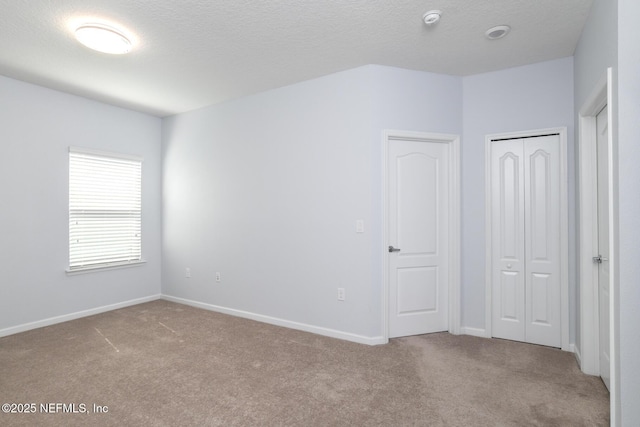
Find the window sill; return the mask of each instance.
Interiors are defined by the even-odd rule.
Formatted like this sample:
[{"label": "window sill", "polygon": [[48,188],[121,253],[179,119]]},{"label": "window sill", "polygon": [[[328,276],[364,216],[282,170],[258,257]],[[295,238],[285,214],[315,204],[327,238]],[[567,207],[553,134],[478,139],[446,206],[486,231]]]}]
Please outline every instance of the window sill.
[{"label": "window sill", "polygon": [[66,272],[67,275],[73,275],[82,274],[101,271],[119,269],[127,268],[136,267],[140,266],[146,263],[146,260],[141,260],[139,261],[128,262],[113,264],[82,267],[71,269],[67,269]]}]

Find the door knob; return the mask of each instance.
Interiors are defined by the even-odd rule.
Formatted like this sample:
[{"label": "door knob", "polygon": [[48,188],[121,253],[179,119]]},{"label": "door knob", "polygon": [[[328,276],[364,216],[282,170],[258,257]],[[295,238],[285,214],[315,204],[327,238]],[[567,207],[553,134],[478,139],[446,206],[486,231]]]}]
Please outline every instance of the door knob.
[{"label": "door knob", "polygon": [[608,261],[608,258],[602,257],[602,255],[598,255],[598,256],[593,257],[593,261],[599,264],[600,264],[604,261]]},{"label": "door knob", "polygon": [[390,253],[393,252],[398,252],[402,249],[398,248],[394,248],[393,246],[389,246],[388,249],[388,250]]}]

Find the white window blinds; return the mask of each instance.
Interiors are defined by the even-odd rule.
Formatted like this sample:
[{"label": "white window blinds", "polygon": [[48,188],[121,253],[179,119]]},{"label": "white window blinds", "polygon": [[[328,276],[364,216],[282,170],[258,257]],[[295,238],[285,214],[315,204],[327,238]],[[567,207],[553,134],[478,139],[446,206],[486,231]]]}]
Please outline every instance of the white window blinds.
[{"label": "white window blinds", "polygon": [[69,160],[69,271],[123,265],[142,261],[141,252],[141,178],[142,160],[134,157],[103,153],[70,147]]}]

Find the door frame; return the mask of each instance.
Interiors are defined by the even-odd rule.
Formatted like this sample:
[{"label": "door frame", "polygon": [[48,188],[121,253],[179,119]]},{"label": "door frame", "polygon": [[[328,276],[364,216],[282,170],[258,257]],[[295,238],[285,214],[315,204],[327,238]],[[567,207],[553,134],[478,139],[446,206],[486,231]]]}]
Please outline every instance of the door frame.
[{"label": "door frame", "polygon": [[567,128],[563,127],[486,135],[485,140],[485,280],[485,337],[492,338],[492,244],[491,240],[492,232],[491,220],[492,216],[491,167],[491,144],[493,140],[527,138],[553,134],[558,134],[560,139],[560,268],[561,300],[560,304],[561,310],[561,348],[565,351],[571,351],[569,340],[569,301],[568,278],[568,210],[567,173]]},{"label": "door frame", "polygon": [[442,143],[449,145],[449,201],[450,205],[449,230],[449,270],[448,299],[448,332],[456,335],[460,333],[460,273],[461,269],[460,240],[461,233],[460,210],[460,135],[396,130],[384,130],[382,141],[382,179],[383,213],[382,217],[383,227],[383,245],[382,249],[383,263],[382,300],[383,342],[387,343],[389,339],[389,258],[388,254],[389,238],[388,209],[389,195],[387,169],[388,171],[388,152],[389,142],[395,140]]},{"label": "door frame", "polygon": [[616,360],[619,346],[616,334],[615,314],[617,279],[617,255],[614,199],[617,189],[614,179],[614,150],[615,104],[613,98],[613,68],[608,68],[606,73],[600,80],[584,103],[578,114],[579,134],[577,147],[578,151],[578,195],[579,199],[578,212],[578,246],[577,250],[580,304],[578,308],[579,312],[579,328],[580,346],[576,350],[576,356],[583,372],[593,375],[600,375],[599,357],[599,319],[598,267],[593,262],[592,257],[598,254],[597,196],[592,191],[597,183],[597,171],[596,116],[604,106],[608,105],[608,133],[607,138],[609,153],[609,240],[610,252],[609,256],[610,278],[610,386],[611,424],[615,425],[618,395],[618,368]]}]

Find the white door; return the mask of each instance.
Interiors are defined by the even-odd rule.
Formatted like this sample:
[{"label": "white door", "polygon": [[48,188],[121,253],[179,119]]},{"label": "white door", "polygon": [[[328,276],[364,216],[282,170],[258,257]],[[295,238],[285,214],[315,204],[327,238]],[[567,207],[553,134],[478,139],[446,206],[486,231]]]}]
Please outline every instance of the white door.
[{"label": "white door", "polygon": [[448,330],[448,275],[449,205],[449,163],[450,149],[447,143],[395,139],[388,142],[387,174],[389,225],[389,303],[389,338],[443,331]]},{"label": "white door", "polygon": [[525,225],[526,319],[525,338],[526,342],[556,347],[562,346],[561,310],[560,253],[560,140],[559,135],[523,139],[524,152],[525,194]]},{"label": "white door", "polygon": [[492,283],[492,336],[497,337],[556,347],[562,347],[560,267],[560,219],[560,135],[547,135],[543,136],[495,141],[491,143],[491,177]]},{"label": "white door", "polygon": [[609,221],[609,191],[608,166],[609,158],[607,133],[608,133],[608,110],[606,106],[596,117],[597,145],[597,183],[598,225],[598,255],[594,261],[598,263],[599,323],[599,353],[600,375],[608,390],[610,386],[610,324],[609,319],[610,311],[609,306],[610,302],[609,291]]},{"label": "white door", "polygon": [[524,173],[523,147],[521,140],[507,140],[491,142],[491,181],[492,205],[491,209],[492,255],[492,335],[496,337],[521,341],[525,341],[525,273],[524,214],[525,210],[524,199]]}]

